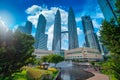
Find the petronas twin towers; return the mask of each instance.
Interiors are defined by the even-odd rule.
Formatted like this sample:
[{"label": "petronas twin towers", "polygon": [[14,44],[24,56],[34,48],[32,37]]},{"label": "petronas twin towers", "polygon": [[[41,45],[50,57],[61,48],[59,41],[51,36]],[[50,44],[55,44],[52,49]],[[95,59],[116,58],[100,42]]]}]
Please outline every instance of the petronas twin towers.
[{"label": "petronas twin towers", "polygon": [[[45,34],[46,22],[46,20],[44,16],[41,14],[39,17],[36,31],[35,40],[36,40],[35,44],[35,48],[38,49],[42,49],[47,50],[47,40],[48,36],[49,35]],[[68,14],[68,31],[66,31],[68,34],[69,45],[69,49],[79,48],[77,47],[79,47],[78,42],[77,29],[76,25],[75,16],[72,8],[70,8]],[[62,20],[60,13],[60,12],[58,9],[55,16],[54,25],[54,30],[53,37],[52,50],[58,53],[61,51],[61,37],[62,39],[61,34],[64,33],[66,32],[61,32],[61,18]]]},{"label": "petronas twin towers", "polygon": [[[69,49],[79,48],[77,47],[79,47],[78,42],[77,29],[76,25],[75,16],[72,8],[69,8],[68,17],[68,32],[67,30],[68,34],[69,39],[68,37],[69,43]],[[55,16],[54,29],[53,39],[52,50],[55,51],[60,51],[61,49],[61,32],[62,34],[61,29],[61,17],[60,12],[58,9]]]}]

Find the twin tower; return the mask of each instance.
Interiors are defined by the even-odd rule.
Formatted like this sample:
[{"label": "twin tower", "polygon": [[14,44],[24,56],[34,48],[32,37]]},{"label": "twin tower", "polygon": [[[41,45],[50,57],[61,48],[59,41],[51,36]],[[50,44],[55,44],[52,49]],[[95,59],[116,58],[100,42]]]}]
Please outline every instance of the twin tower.
[{"label": "twin tower", "polygon": [[[72,8],[69,8],[68,17],[68,31],[61,32],[61,18],[62,20],[60,12],[58,9],[55,16],[54,25],[53,40],[52,46],[52,50],[57,52],[61,51],[61,38],[62,40],[61,34],[64,33],[68,33],[69,46],[69,50],[70,49],[78,48],[79,46],[78,42],[77,29],[76,25],[75,16]],[[36,49],[45,49],[47,46],[46,47],[47,43],[47,35],[45,33],[46,20],[44,16],[41,14],[39,17],[38,21],[36,34],[35,37],[36,41],[35,46]]]},{"label": "twin tower", "polygon": [[68,31],[63,32],[61,32],[61,18],[62,20],[60,13],[60,12],[58,9],[55,16],[54,29],[53,39],[52,50],[55,51],[60,51],[61,49],[61,35],[62,33],[66,33],[67,32],[68,34],[69,45],[69,49],[72,49],[80,47],[79,46],[78,42],[77,29],[75,18],[75,16],[72,8],[69,8],[68,15]]}]

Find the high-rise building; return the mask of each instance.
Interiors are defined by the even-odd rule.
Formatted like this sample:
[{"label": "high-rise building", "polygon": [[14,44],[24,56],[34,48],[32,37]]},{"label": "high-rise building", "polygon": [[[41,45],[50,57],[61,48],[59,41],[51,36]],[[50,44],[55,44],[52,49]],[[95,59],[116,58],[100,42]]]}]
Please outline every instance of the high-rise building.
[{"label": "high-rise building", "polygon": [[23,26],[18,26],[17,29],[18,30],[24,33],[25,33],[25,27]]},{"label": "high-rise building", "polygon": [[109,21],[112,19],[110,18],[114,18],[114,19],[117,24],[117,18],[118,14],[115,12],[116,8],[115,6],[116,0],[98,0],[98,2],[102,12],[103,12],[103,14],[106,20]]},{"label": "high-rise building", "polygon": [[17,29],[22,32],[24,33],[31,34],[32,28],[32,23],[29,21],[27,21],[25,25],[26,26],[18,26],[18,28]]},{"label": "high-rise building", "polygon": [[45,35],[46,22],[46,21],[45,17],[41,14],[38,19],[38,22],[35,36],[35,49],[42,49],[46,50],[47,48],[47,39],[48,37],[46,33]]},{"label": "high-rise building", "polygon": [[69,8],[68,17],[68,30],[69,44],[69,49],[79,48],[78,39],[77,32],[77,28],[75,18],[75,16],[72,8]]},{"label": "high-rise building", "polygon": [[47,43],[48,35],[43,33],[40,33],[39,36],[38,47],[37,46],[38,49],[47,50]]},{"label": "high-rise building", "polygon": [[94,32],[94,30],[91,18],[89,17],[91,16],[83,16],[82,18],[83,30],[85,35],[86,47],[97,49],[100,51],[99,43],[97,37],[97,36]]},{"label": "high-rise building", "polygon": [[32,30],[32,23],[29,21],[27,21],[25,25],[25,33],[30,34],[31,34]]},{"label": "high-rise building", "polygon": [[61,18],[60,11],[58,9],[55,16],[54,27],[53,40],[52,46],[52,50],[58,52],[60,52],[61,48]]}]

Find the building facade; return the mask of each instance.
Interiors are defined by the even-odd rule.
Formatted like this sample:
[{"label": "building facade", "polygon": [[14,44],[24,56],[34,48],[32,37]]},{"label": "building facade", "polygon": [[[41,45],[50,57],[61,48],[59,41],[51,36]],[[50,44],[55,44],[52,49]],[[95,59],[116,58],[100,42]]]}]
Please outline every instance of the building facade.
[{"label": "building facade", "polygon": [[59,53],[61,49],[61,18],[60,11],[58,9],[55,16],[54,27],[53,37],[52,50],[55,51],[57,53]]},{"label": "building facade", "polygon": [[26,22],[25,26],[18,26],[18,28],[17,29],[22,32],[27,34],[31,34],[32,30],[32,23],[30,21],[26,21]]},{"label": "building facade", "polygon": [[34,53],[33,54],[37,56],[35,57],[40,59],[42,57],[53,53],[53,51],[44,50],[40,49],[35,49]]},{"label": "building facade", "polygon": [[89,17],[91,16],[83,16],[82,18],[83,30],[85,35],[85,39],[86,43],[85,42],[86,46],[87,47],[95,49],[98,49],[100,51],[99,43],[97,37],[97,36],[94,32],[94,30],[91,18]]},{"label": "building facade", "polygon": [[46,20],[44,16],[41,14],[38,19],[38,22],[35,36],[35,49],[41,49],[46,50],[47,48],[47,42],[48,36],[49,35],[45,34],[46,22]]},{"label": "building facade", "polygon": [[87,48],[75,48],[77,49],[66,50],[65,53],[65,59],[68,60],[74,60],[85,61],[83,60],[88,61],[95,61],[102,60],[102,56],[98,50],[97,49]]},{"label": "building facade", "polygon": [[25,25],[25,31],[27,34],[31,34],[32,30],[32,23],[29,21],[27,21]]},{"label": "building facade", "polygon": [[79,48],[78,39],[77,32],[77,28],[75,18],[75,16],[72,8],[69,8],[68,17],[68,34],[69,40],[68,38],[69,42],[69,49]]},{"label": "building facade", "polygon": [[114,19],[117,24],[118,22],[117,23],[117,18],[118,14],[115,12],[116,8],[115,6],[116,0],[98,0],[99,5],[101,9],[101,11],[102,11],[104,16],[107,21],[110,21],[112,17]]}]

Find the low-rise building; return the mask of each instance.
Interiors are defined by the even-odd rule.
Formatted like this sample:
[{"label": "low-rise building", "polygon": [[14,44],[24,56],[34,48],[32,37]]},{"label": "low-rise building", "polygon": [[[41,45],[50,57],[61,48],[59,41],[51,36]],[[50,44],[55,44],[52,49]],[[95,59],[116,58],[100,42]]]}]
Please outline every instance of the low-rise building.
[{"label": "low-rise building", "polygon": [[36,58],[41,58],[43,56],[50,55],[48,54],[53,54],[53,51],[46,50],[36,49],[35,50],[33,54],[36,55]]},{"label": "low-rise building", "polygon": [[87,48],[75,48],[77,49],[66,50],[65,53],[65,59],[68,60],[78,60],[82,61],[80,60],[84,61],[82,60],[91,61],[91,60],[94,61],[101,60],[102,59],[102,55],[101,54],[97,49]]}]

